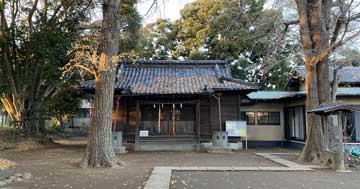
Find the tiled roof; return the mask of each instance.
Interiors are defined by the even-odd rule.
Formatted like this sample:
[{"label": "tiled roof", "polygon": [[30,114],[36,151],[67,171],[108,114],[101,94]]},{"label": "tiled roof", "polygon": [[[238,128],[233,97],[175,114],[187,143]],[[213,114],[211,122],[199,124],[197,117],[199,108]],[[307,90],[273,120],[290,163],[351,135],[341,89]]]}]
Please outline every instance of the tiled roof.
[{"label": "tiled roof", "polygon": [[[344,67],[338,71],[339,78],[339,82],[342,83],[360,83],[360,67],[353,67],[347,66],[345,67]],[[306,77],[306,70],[304,66],[300,66],[300,67],[295,68],[294,73],[300,74],[299,75],[304,78]],[[332,67],[329,71],[330,73],[330,80],[333,80],[333,69]]]},{"label": "tiled roof", "polygon": [[[277,100],[282,99],[295,97],[296,96],[301,97],[305,97],[306,95],[305,91],[257,91],[248,94],[247,97],[253,100]],[[354,87],[350,87],[348,88],[338,88],[337,92],[337,96],[360,96],[360,88]]]},{"label": "tiled roof", "polygon": [[[228,62],[224,60],[147,60],[145,61],[138,61],[134,63],[137,64],[148,64],[146,65],[153,64],[163,65],[166,64],[187,64],[185,65],[193,64],[200,65],[217,64],[228,64]],[[133,62],[124,62],[122,63],[129,64],[133,64]]]},{"label": "tiled roof", "polygon": [[[249,83],[242,82],[232,78],[228,64],[224,61],[219,61],[215,60],[207,61],[202,60],[200,61],[148,61],[138,62],[134,64],[130,63],[122,63],[117,74],[117,81],[115,85],[116,90],[130,91],[131,94],[140,94],[144,95],[159,94],[199,94],[212,91],[239,90],[256,90],[255,86]],[[94,81],[86,81],[81,83],[80,87],[84,89],[93,89],[95,85]]]}]

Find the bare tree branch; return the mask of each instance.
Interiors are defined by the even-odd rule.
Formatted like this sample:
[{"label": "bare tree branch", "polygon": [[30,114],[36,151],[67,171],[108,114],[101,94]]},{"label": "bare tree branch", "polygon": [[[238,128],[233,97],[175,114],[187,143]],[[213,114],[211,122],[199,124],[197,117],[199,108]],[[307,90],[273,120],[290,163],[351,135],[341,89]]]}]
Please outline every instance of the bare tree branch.
[{"label": "bare tree branch", "polygon": [[96,75],[96,71],[95,70],[84,66],[79,64],[75,64],[72,66],[79,68],[92,74],[95,76]]},{"label": "bare tree branch", "polygon": [[326,50],[321,53],[320,55],[313,57],[313,58],[311,62],[316,65],[317,64],[329,57],[337,48],[343,45],[347,42],[353,39],[358,36],[359,36],[360,32],[360,29],[359,31],[344,40],[342,40],[337,43],[336,43]]},{"label": "bare tree branch", "polygon": [[157,6],[158,1],[157,0],[153,0],[153,1],[150,7],[147,11],[143,16],[143,18],[147,16],[154,7],[156,4]]},{"label": "bare tree branch", "polygon": [[281,39],[285,39],[284,38],[290,25],[294,25],[299,24],[299,20],[291,20],[283,23],[285,26],[285,28],[282,36]]}]

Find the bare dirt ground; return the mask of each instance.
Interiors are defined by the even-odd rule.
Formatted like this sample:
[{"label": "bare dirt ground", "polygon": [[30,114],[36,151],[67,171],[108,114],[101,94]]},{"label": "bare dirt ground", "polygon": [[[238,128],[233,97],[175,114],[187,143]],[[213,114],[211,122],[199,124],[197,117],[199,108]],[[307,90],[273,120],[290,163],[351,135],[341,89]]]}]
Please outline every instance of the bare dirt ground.
[{"label": "bare dirt ground", "polygon": [[60,143],[49,146],[45,148],[22,151],[5,150],[0,152],[0,158],[8,159],[15,162],[17,165],[6,171],[14,174],[28,172],[32,174],[32,178],[26,182],[19,182],[8,185],[7,188],[22,189],[74,188],[78,189],[87,188],[98,188],[102,189],[123,188],[142,188],[149,176],[154,166],[279,166],[279,165],[260,157],[253,155],[256,152],[288,152],[288,150],[280,149],[272,149],[262,150],[260,149],[236,152],[232,154],[210,154],[203,152],[131,152],[119,155],[119,158],[124,161],[127,165],[119,169],[82,169],[77,166],[80,161],[85,147],[85,142],[81,138],[74,140],[61,140]]}]

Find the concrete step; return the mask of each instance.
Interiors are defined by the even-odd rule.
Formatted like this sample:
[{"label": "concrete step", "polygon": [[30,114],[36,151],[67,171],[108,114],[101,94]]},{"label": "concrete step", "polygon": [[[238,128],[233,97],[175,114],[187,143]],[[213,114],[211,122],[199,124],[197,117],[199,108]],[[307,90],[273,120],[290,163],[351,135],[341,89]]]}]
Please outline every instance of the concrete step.
[{"label": "concrete step", "polygon": [[148,137],[139,137],[139,142],[142,143],[196,143],[197,140],[195,136],[150,136]]},{"label": "concrete step", "polygon": [[197,141],[194,139],[184,139],[168,140],[160,140],[154,139],[152,140],[139,140],[140,143],[194,143]]},{"label": "concrete step", "polygon": [[230,147],[219,147],[213,146],[209,148],[208,153],[233,153],[232,150],[232,148]]},{"label": "concrete step", "polygon": [[153,143],[140,143],[139,146],[139,151],[193,151],[197,149],[198,145],[197,144],[175,143],[157,143],[159,144]]}]

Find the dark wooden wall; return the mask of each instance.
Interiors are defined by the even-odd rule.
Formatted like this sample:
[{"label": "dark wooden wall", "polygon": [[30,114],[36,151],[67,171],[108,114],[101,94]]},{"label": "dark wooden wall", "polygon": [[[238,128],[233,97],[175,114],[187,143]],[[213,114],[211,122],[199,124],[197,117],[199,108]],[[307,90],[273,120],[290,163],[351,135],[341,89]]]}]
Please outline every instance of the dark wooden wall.
[{"label": "dark wooden wall", "polygon": [[[220,122],[219,118],[218,101],[213,97],[208,97],[201,99],[200,110],[200,125],[201,129],[200,132],[202,140],[210,140],[213,131],[220,131],[220,125],[219,127]],[[240,99],[240,95],[223,95],[220,97],[221,111],[221,127],[224,132],[225,128],[225,121],[230,120],[239,120],[240,116],[240,105],[239,101]]]},{"label": "dark wooden wall", "polygon": [[[124,140],[127,142],[134,142],[135,138],[136,126],[136,115],[137,117],[136,108],[136,98],[132,97],[123,97],[120,102],[118,108],[117,116],[114,116],[117,118],[116,123],[116,130],[122,130],[124,134]],[[201,140],[204,141],[210,140],[213,131],[219,131],[218,102],[214,97],[210,96],[205,97],[201,97],[193,100],[200,100],[200,132]],[[239,101],[240,99],[240,95],[236,94],[231,95],[223,94],[220,99],[221,105],[221,114],[222,118],[221,121],[222,130],[225,130],[225,121],[230,120],[239,120],[240,116],[240,105]],[[116,110],[116,105],[114,102],[114,113]]]}]

